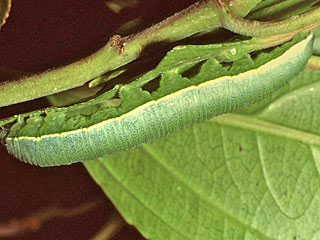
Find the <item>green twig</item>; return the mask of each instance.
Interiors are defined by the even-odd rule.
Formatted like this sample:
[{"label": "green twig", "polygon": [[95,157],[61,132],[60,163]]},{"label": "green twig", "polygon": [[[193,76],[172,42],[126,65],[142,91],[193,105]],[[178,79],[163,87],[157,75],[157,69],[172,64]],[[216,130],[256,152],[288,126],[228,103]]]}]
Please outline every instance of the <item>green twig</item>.
[{"label": "green twig", "polygon": [[247,36],[263,37],[282,34],[289,33],[316,23],[320,22],[320,7],[315,8],[305,13],[298,15],[294,15],[288,18],[283,20],[262,22],[261,21],[249,20],[241,18],[231,15],[229,10],[225,7],[222,0],[218,0],[217,4],[221,10],[220,12],[221,26],[224,28],[236,33]]}]

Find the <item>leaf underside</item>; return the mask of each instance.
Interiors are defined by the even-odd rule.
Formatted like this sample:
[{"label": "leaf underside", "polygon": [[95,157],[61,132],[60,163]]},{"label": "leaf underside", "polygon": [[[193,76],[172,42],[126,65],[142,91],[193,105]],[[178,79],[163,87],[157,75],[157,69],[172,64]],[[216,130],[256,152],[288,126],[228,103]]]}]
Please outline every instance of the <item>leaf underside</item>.
[{"label": "leaf underside", "polygon": [[313,240],[320,239],[320,175],[320,88],[320,71],[305,70],[288,85],[280,90],[273,96],[243,112],[227,114],[206,122],[194,125],[179,132],[145,145],[139,148],[94,161],[86,161],[85,165],[90,174],[102,188],[128,222],[135,225],[144,236],[149,239],[199,240],[208,239],[276,239],[287,240],[298,239]]},{"label": "leaf underside", "polygon": [[[296,239],[313,240],[320,239],[320,129],[320,71],[306,69],[286,86],[268,98],[240,112],[227,114],[199,124],[194,125],[179,132],[132,150],[94,161],[88,161],[84,163],[89,173],[105,192],[128,222],[135,225],[147,239],[193,239],[240,239],[289,240]],[[317,37],[315,47],[319,40]]]}]

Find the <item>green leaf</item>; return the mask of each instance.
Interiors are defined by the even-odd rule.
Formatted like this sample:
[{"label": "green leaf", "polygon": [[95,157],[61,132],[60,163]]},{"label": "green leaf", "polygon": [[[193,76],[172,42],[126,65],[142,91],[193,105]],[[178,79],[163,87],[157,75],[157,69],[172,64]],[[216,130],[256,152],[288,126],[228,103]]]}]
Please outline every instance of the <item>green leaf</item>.
[{"label": "green leaf", "polygon": [[291,240],[296,239],[313,240],[320,239],[320,129],[320,71],[305,70],[301,74],[275,95],[245,112],[227,114],[188,128],[133,150],[114,155],[105,159],[85,162],[85,166],[91,175],[102,188],[128,222],[134,225],[147,239],[158,240],[171,239],[178,240],[237,239]]},{"label": "green leaf", "polygon": [[[295,44],[307,36],[307,34],[299,34],[292,40],[282,45],[267,52],[259,51],[254,52],[257,56],[253,59],[248,53],[258,49],[262,49],[266,47],[263,43],[259,44],[259,40],[254,39],[222,44],[214,44],[199,46],[188,45],[175,48],[169,52],[156,68],[146,73],[129,84],[124,86],[117,85],[111,90],[94,99],[68,107],[58,108],[48,108],[43,111],[38,111],[27,114],[20,115],[21,121],[26,121],[25,125],[17,122],[15,127],[14,136],[38,136],[66,131],[71,131],[80,128],[85,128],[105,120],[120,116],[151,100],[155,100],[184,88],[198,85],[203,82],[225,76],[232,76],[258,67],[279,56]],[[155,79],[161,75],[160,88],[150,89],[150,92],[142,89],[151,81]],[[195,67],[200,64],[200,66],[191,76],[183,77]],[[52,127],[51,118],[56,114],[60,116],[55,118],[55,127]],[[114,100],[120,100],[121,105],[113,104]],[[226,67],[220,64],[220,63],[227,63]],[[0,126],[5,125],[0,120]],[[13,136],[10,132],[8,136]]]}]

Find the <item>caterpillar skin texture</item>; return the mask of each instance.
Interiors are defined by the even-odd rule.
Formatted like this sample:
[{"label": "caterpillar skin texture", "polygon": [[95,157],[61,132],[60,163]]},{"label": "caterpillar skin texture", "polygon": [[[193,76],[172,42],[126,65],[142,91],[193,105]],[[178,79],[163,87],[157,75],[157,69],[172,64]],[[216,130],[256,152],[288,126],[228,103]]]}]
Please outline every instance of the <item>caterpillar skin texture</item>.
[{"label": "caterpillar skin texture", "polygon": [[6,145],[9,152],[19,159],[27,163],[42,166],[48,166],[65,165],[106,156],[115,153],[133,148],[150,141],[181,129],[186,126],[206,120],[221,114],[241,109],[254,103],[266,97],[287,83],[302,70],[312,53],[313,35],[309,36],[293,46],[280,56],[255,69],[233,76],[225,76],[208,81],[196,86],[192,86],[173,93],[156,100],[148,102],[131,111],[116,118],[110,119],[88,127],[71,131],[35,137],[6,137]]}]

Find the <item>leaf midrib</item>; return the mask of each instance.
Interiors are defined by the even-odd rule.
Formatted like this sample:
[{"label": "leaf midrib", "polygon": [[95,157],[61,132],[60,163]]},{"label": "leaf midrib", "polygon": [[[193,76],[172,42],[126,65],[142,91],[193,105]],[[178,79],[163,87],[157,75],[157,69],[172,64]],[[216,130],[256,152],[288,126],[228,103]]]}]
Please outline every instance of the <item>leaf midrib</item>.
[{"label": "leaf midrib", "polygon": [[261,119],[255,116],[251,116],[243,115],[235,113],[231,113],[229,114],[225,114],[214,118],[208,121],[219,123],[217,124],[222,125],[230,126],[252,131],[257,133],[261,133],[289,139],[298,141],[304,143],[308,145],[319,146],[320,148],[320,136],[316,134],[306,132],[301,130],[288,127]]}]

